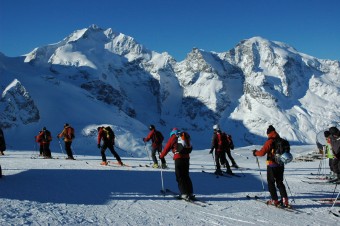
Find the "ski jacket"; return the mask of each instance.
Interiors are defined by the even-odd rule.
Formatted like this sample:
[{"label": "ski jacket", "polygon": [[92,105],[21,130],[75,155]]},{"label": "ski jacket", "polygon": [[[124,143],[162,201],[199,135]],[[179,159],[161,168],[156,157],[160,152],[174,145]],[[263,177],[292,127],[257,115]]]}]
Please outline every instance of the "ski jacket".
[{"label": "ski jacket", "polygon": [[115,143],[115,138],[114,133],[112,137],[111,137],[106,133],[108,133],[105,129],[104,127],[101,127],[98,132],[97,140],[97,144],[100,144],[102,139],[105,144],[114,145]]},{"label": "ski jacket", "polygon": [[157,143],[156,140],[156,130],[154,129],[152,129],[144,140],[146,142],[148,142],[150,139],[152,142],[152,148],[157,149],[155,148],[160,148],[162,147],[162,143]]},{"label": "ski jacket", "polygon": [[337,159],[340,159],[340,137],[331,135],[330,138],[331,136],[331,144],[333,153]]},{"label": "ski jacket", "polygon": [[218,136],[221,136],[221,131],[214,131],[213,137],[212,138],[211,147],[211,151],[213,151],[215,149],[216,152],[221,152],[222,150],[222,145],[219,145],[219,140]]},{"label": "ski jacket", "polygon": [[52,137],[50,131],[46,130],[44,131],[40,131],[36,138],[36,142],[40,143],[41,144],[47,144],[51,142],[52,141]]},{"label": "ski jacket", "polygon": [[71,135],[71,131],[74,129],[70,126],[65,126],[67,127],[64,127],[63,131],[59,134],[58,135],[59,138],[64,138],[64,142],[72,142],[73,139]]},{"label": "ski jacket", "polygon": [[164,148],[159,157],[162,159],[167,155],[170,150],[172,150],[173,155],[174,154],[173,158],[174,160],[182,158],[186,158],[189,159],[190,157],[190,155],[188,154],[178,154],[180,153],[176,152],[177,148],[178,136],[177,138],[176,134],[172,134]]},{"label": "ski jacket", "polygon": [[333,159],[334,157],[330,141],[330,138],[327,138],[326,140],[325,151],[326,157],[329,159]]},{"label": "ski jacket", "polygon": [[268,139],[260,150],[256,150],[256,151],[254,154],[257,156],[263,156],[267,154],[267,160],[266,162],[267,166],[274,167],[280,166],[274,161],[273,160],[272,151],[274,147],[274,145],[275,139],[280,137],[278,133],[275,131],[273,131],[268,134]]},{"label": "ski jacket", "polygon": [[1,128],[0,129],[0,151],[5,151],[6,150],[6,146],[4,134]]}]

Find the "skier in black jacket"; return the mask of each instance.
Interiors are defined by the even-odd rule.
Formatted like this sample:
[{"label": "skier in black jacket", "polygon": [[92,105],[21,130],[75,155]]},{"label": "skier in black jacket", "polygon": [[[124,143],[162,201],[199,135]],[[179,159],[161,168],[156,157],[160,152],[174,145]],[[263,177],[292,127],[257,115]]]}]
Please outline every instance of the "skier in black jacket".
[{"label": "skier in black jacket", "polygon": [[0,154],[3,155],[4,155],[4,151],[6,150],[6,146],[4,134],[1,128],[0,129]]},{"label": "skier in black jacket", "polygon": [[339,129],[335,127],[331,127],[330,129],[329,127],[329,133],[331,134],[330,138],[332,149],[334,156],[333,163],[333,169],[337,176],[337,178],[330,181],[339,184],[340,184],[340,133]]}]

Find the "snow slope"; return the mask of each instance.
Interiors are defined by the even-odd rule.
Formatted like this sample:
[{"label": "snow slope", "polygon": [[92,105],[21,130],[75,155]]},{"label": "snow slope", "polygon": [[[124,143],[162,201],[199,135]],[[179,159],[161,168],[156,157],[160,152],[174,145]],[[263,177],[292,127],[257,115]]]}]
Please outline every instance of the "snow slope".
[{"label": "snow slope", "polygon": [[[160,195],[161,184],[161,174],[164,179],[164,187],[177,191],[177,185],[175,179],[173,162],[169,154],[166,158],[170,169],[162,171],[138,166],[146,164],[150,161],[148,157],[139,157],[130,152],[117,149],[122,158],[124,163],[134,167],[100,166],[100,155],[99,150],[86,154],[79,154],[75,140],[76,161],[63,160],[65,156],[57,149],[58,143],[52,145],[52,154],[56,159],[47,160],[43,159],[31,159],[38,154],[36,150],[9,150],[5,152],[5,156],[0,156],[0,162],[5,176],[0,180],[0,225],[7,225],[274,225],[339,225],[339,219],[329,213],[330,205],[320,204],[310,199],[315,198],[332,197],[335,185],[311,185],[300,181],[316,171],[321,161],[307,162],[293,162],[286,165],[285,178],[289,186],[287,191],[290,197],[294,199],[293,205],[304,213],[296,214],[277,209],[245,198],[247,194],[269,198],[266,185],[264,194],[261,182],[261,175],[264,181],[266,177],[265,164],[265,158],[259,158],[261,172],[250,150],[260,146],[253,146],[236,149],[233,155],[240,166],[251,168],[247,170],[233,170],[242,177],[226,178],[202,173],[200,170],[213,171],[214,167],[212,159],[207,150],[193,150],[190,170],[196,196],[212,204],[205,207],[198,206],[174,199],[169,196]],[[295,157],[315,151],[316,146],[293,146],[292,149]],[[107,152],[108,159],[114,161],[111,153]],[[335,206],[333,210],[340,210],[339,206]]]}]

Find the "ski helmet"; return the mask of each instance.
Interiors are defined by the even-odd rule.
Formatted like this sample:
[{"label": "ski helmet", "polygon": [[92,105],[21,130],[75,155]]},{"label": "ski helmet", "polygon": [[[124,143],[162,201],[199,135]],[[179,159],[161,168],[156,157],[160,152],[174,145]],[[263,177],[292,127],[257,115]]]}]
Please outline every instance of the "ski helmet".
[{"label": "ski helmet", "polygon": [[213,127],[214,130],[220,130],[219,125],[215,124]]},{"label": "ski helmet", "polygon": [[280,161],[284,164],[286,164],[292,161],[293,159],[293,157],[291,153],[286,152],[284,153],[280,156]]},{"label": "ski helmet", "polygon": [[151,124],[149,127],[149,130],[151,130],[155,129],[155,126]]}]

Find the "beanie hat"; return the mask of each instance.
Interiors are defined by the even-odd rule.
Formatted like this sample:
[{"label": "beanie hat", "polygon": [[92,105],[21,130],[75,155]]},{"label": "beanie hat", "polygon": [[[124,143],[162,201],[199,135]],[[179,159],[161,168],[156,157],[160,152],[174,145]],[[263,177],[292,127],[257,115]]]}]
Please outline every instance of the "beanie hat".
[{"label": "beanie hat", "polygon": [[340,131],[335,127],[330,127],[329,130],[330,134],[333,135],[339,135]]},{"label": "beanie hat", "polygon": [[326,139],[327,138],[330,136],[330,132],[327,130],[328,131],[324,131],[324,135]]},{"label": "beanie hat", "polygon": [[173,128],[171,132],[170,133],[170,138],[174,133],[176,135],[178,133],[178,129],[177,128]]},{"label": "beanie hat", "polygon": [[275,128],[271,125],[270,125],[267,130],[267,134],[272,133],[270,132],[275,131]]}]

